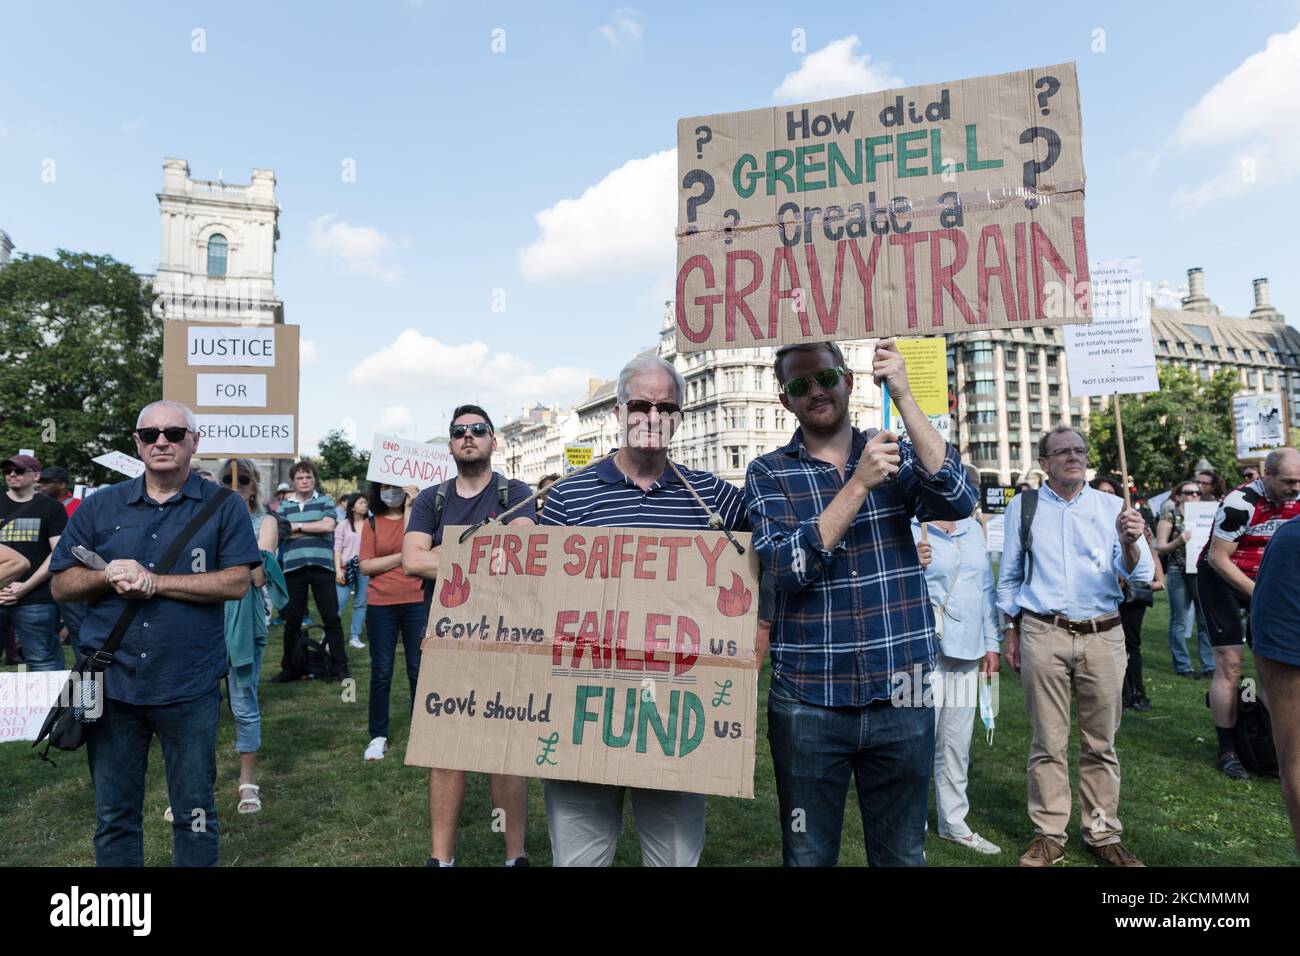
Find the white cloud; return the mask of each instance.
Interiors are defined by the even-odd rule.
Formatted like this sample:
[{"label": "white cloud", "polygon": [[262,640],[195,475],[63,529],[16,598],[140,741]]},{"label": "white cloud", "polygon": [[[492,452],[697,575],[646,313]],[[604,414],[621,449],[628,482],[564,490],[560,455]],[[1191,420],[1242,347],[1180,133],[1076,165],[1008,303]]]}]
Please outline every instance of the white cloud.
[{"label": "white cloud", "polygon": [[382,411],[375,430],[384,433],[400,433],[415,423],[414,414],[404,405],[396,405],[394,406],[386,406]]},{"label": "white cloud", "polygon": [[1293,178],[1300,163],[1300,100],[1294,93],[1300,86],[1300,24],[1288,33],[1269,36],[1264,49],[1250,56],[1215,84],[1193,107],[1184,113],[1175,136],[1176,144],[1184,150],[1231,147],[1225,169],[1190,189],[1178,190],[1173,202],[1188,212],[1213,202],[1240,197],[1258,183],[1272,186]]},{"label": "white cloud", "polygon": [[786,75],[782,82],[773,93],[773,100],[788,103],[824,99],[903,86],[904,80],[891,72],[887,63],[871,63],[870,54],[854,55],[861,42],[856,34],[832,41],[823,48],[806,55],[799,69]]},{"label": "white cloud", "polygon": [[300,339],[299,358],[300,367],[304,368],[316,365],[319,361],[319,350],[317,344],[314,340],[304,339]]},{"label": "white cloud", "polygon": [[350,443],[356,444],[358,430],[355,418],[349,416],[342,419],[339,424],[339,428]]},{"label": "white cloud", "polygon": [[613,23],[601,25],[595,29],[595,35],[605,40],[617,49],[623,49],[627,44],[638,42],[642,37],[641,13],[633,8],[624,7],[614,10],[610,16]]},{"label": "white cloud", "polygon": [[140,129],[145,123],[145,117],[140,115],[122,125],[122,131],[126,133],[133,133]]},{"label": "white cloud", "polygon": [[322,254],[339,258],[352,271],[369,275],[384,281],[392,281],[398,278],[400,273],[398,268],[380,261],[399,244],[372,227],[352,225],[332,214],[326,214],[308,223],[308,240],[311,248]]},{"label": "white cloud", "polygon": [[677,151],[671,148],[642,159],[632,159],[584,191],[580,198],[566,198],[535,214],[542,235],[519,254],[522,276],[531,281],[558,278],[605,276],[649,269],[672,269],[675,253]]},{"label": "white cloud", "polygon": [[[522,404],[561,402],[567,403],[584,394],[592,373],[586,369],[568,366],[539,369],[529,360],[507,352],[494,352],[480,340],[452,346],[413,329],[406,329],[390,344],[365,358],[349,372],[347,379],[350,386],[392,393],[414,393],[450,407],[457,403],[475,401],[488,407],[511,412]],[[384,414],[395,412],[389,407]]]}]

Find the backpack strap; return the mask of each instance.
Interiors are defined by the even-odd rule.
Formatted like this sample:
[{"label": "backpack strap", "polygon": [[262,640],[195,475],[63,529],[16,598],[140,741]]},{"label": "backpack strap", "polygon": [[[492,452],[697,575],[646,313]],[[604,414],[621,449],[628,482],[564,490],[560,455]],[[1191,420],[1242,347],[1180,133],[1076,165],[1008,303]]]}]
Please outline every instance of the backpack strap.
[{"label": "backpack strap", "polygon": [[435,493],[435,498],[433,508],[433,526],[435,530],[440,527],[446,499],[449,490],[455,479],[451,478],[439,484]]},{"label": "backpack strap", "polygon": [[1022,493],[1022,498],[1019,529],[1022,565],[1022,585],[1032,582],[1033,566],[1033,557],[1031,549],[1032,541],[1032,525],[1038,502],[1038,491],[1034,489],[1029,489]]},{"label": "backpack strap", "polygon": [[509,481],[503,474],[494,472],[496,483],[497,496],[500,508],[503,512],[508,508],[509,498]]}]

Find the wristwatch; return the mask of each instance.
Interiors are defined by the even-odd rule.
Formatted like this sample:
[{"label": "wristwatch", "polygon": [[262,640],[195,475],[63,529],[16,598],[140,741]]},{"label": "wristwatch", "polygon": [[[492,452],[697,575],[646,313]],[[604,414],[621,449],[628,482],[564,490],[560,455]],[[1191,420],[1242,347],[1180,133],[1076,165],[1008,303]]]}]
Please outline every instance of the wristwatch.
[{"label": "wristwatch", "polygon": [[1002,625],[1001,629],[1004,633],[1012,630],[1016,630],[1018,626],[1015,620],[1011,620]]}]

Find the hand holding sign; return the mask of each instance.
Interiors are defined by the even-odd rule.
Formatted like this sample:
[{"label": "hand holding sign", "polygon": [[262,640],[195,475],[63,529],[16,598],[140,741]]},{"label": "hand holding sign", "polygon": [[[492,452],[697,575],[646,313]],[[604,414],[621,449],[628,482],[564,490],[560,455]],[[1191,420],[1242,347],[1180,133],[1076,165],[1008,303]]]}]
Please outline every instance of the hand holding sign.
[{"label": "hand holding sign", "polygon": [[896,401],[907,396],[909,389],[905,359],[899,350],[895,339],[889,338],[878,341],[873,358],[873,377],[876,385],[887,385],[889,396]]},{"label": "hand holding sign", "polygon": [[853,476],[853,480],[859,481],[868,491],[889,480],[898,472],[900,461],[900,452],[896,437],[892,432],[882,430],[873,435],[866,445]]}]

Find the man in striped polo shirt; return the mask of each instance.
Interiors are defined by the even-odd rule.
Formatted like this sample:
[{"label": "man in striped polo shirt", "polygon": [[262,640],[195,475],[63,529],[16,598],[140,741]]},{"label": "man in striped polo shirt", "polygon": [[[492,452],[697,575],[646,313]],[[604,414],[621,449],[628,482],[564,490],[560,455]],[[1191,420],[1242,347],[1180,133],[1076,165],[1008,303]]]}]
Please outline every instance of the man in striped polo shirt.
[{"label": "man in striped polo shirt", "polygon": [[[707,529],[709,516],[681,483],[668,463],[668,444],[682,421],[681,405],[685,389],[683,377],[674,366],[655,356],[638,356],[620,372],[617,382],[617,416],[624,440],[615,454],[583,473],[552,485],[540,520],[542,525]],[[610,866],[621,830],[624,795],[630,789],[644,866],[696,866],[703,847],[706,799],[704,795],[547,779],[544,783],[545,803],[554,866]],[[717,513],[730,530],[748,530],[743,497],[738,488],[707,472],[679,469],[709,509]]]},{"label": "man in striped polo shirt", "polygon": [[284,572],[290,600],[282,612],[285,620],[282,671],[273,681],[279,683],[291,682],[305,676],[305,661],[299,650],[301,627],[307,608],[309,589],[313,595],[325,631],[325,644],[331,659],[331,679],[344,680],[350,675],[339,614],[334,567],[333,534],[336,523],[336,508],[334,500],[316,489],[316,470],[310,461],[302,460],[292,466],[290,476],[295,490],[281,502],[277,515],[293,527],[284,542]]}]

